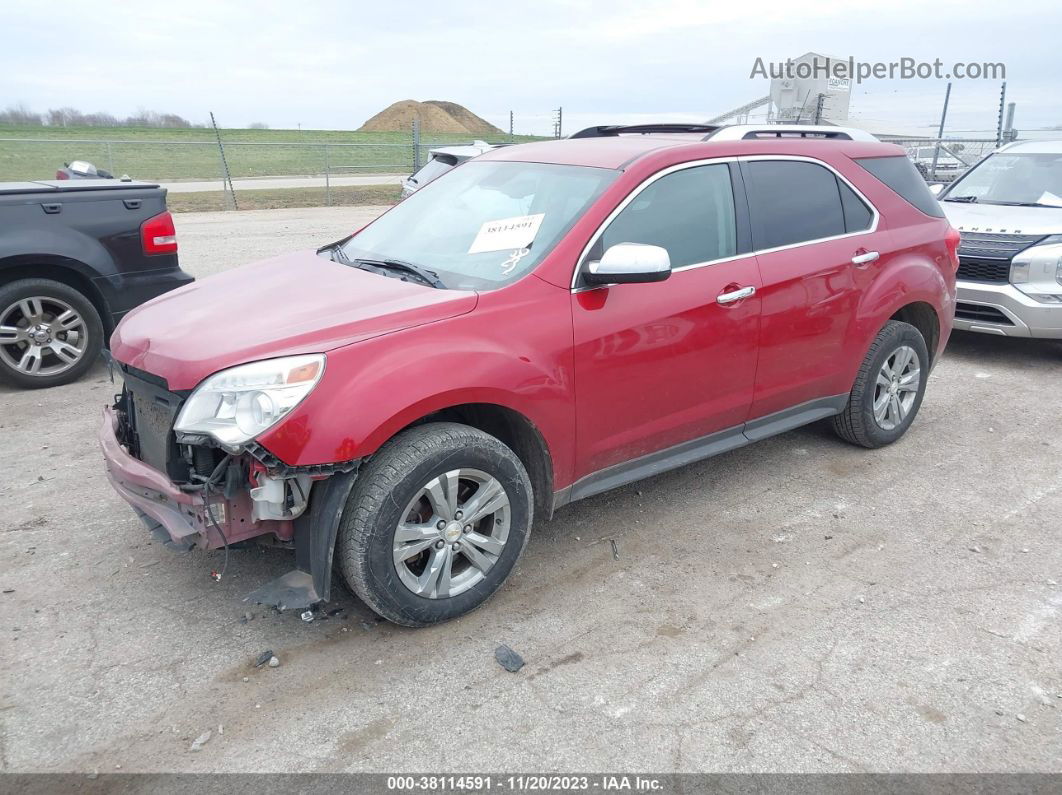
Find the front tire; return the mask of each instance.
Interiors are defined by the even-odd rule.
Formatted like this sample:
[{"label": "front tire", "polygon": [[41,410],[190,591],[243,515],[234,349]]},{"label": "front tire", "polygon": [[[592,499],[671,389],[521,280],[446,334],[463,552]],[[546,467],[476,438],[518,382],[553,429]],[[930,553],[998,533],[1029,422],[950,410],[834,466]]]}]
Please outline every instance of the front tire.
[{"label": "front tire", "polygon": [[919,331],[908,323],[890,320],[877,335],[863,362],[844,411],[833,419],[833,430],[843,439],[853,444],[873,449],[893,443],[903,436],[915,418],[922,402],[929,373],[930,360],[925,340]]},{"label": "front tire", "polygon": [[379,615],[397,624],[420,627],[453,619],[477,608],[495,593],[509,576],[526,544],[533,519],[533,491],[526,470],[514,452],[496,438],[476,429],[455,423],[431,423],[406,430],[387,443],[360,471],[340,523],[336,554],[339,567],[354,593]]},{"label": "front tire", "polygon": [[68,285],[49,279],[20,279],[0,288],[0,379],[22,388],[43,388],[69,383],[81,377],[97,359],[103,344],[103,326],[97,310],[84,295]]}]

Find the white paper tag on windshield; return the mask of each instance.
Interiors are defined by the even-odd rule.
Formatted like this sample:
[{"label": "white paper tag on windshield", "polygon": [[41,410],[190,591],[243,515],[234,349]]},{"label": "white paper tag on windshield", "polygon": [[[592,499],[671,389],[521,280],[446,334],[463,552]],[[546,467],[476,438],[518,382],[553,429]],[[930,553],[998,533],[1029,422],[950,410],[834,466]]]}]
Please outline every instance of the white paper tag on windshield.
[{"label": "white paper tag on windshield", "polygon": [[1056,207],[1062,207],[1062,198],[1048,191],[1044,191],[1041,197],[1037,201],[1037,203]]},{"label": "white paper tag on windshield", "polygon": [[544,213],[515,217],[488,221],[483,224],[468,250],[469,254],[506,250],[516,250],[528,248],[533,241],[544,218]]}]

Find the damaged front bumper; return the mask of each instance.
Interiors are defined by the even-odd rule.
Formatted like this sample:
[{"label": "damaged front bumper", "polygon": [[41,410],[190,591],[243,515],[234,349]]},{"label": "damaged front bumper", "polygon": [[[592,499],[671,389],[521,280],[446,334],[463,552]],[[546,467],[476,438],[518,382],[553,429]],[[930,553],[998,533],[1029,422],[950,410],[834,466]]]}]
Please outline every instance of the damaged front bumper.
[{"label": "damaged front bumper", "polygon": [[119,420],[114,408],[105,407],[99,433],[99,440],[109,479],[114,489],[134,510],[151,533],[170,548],[189,550],[193,548],[214,549],[248,539],[270,534],[282,542],[293,542],[296,558],[295,569],[248,594],[244,599],[285,609],[301,609],[329,599],[333,551],[339,522],[357,472],[356,462],[348,471],[338,471],[313,481],[307,508],[297,518],[285,520],[263,520],[256,514],[250,486],[228,493],[183,490],[164,474],[133,456],[119,440]]}]

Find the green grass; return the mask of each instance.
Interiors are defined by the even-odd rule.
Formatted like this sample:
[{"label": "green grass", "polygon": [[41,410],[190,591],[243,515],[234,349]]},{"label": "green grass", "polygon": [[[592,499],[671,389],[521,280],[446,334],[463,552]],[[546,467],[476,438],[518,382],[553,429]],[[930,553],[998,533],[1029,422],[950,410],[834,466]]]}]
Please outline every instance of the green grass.
[{"label": "green grass", "polygon": [[[396,203],[400,198],[401,185],[384,185],[380,186],[348,186],[332,188],[330,205],[324,188],[267,189],[253,190],[237,190],[236,195],[239,210],[339,206],[388,205]],[[227,210],[224,192],[216,192],[170,193],[167,198],[167,208],[174,212],[194,212]]]},{"label": "green grass", "polygon": [[[100,168],[142,180],[220,179],[222,169],[213,129],[97,128],[16,127],[0,125],[0,181],[50,179],[64,162],[76,159],[88,160]],[[326,168],[339,173],[409,173],[413,165],[413,152],[410,132],[368,133],[345,131],[320,131],[232,129],[221,131],[228,167],[234,179],[258,176],[307,176],[325,173]],[[427,149],[433,145],[468,142],[472,136],[459,134],[433,134],[422,138],[422,159],[427,157]],[[516,136],[516,142],[539,140],[530,136]],[[9,139],[34,139],[28,142]]]}]

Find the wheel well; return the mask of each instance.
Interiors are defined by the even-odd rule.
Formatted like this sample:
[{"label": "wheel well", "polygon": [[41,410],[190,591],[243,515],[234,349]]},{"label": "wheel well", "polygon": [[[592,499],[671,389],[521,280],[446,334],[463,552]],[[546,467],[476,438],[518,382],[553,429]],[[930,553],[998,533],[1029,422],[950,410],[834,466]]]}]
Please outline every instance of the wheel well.
[{"label": "wheel well", "polygon": [[535,498],[535,516],[550,519],[553,513],[553,464],[548,448],[541,434],[532,422],[517,411],[499,405],[481,403],[458,405],[441,410],[412,423],[409,427],[436,421],[453,421],[476,428],[497,438],[512,450],[522,462],[531,480]]},{"label": "wheel well", "polygon": [[113,330],[113,321],[106,300],[89,278],[70,267],[50,262],[41,262],[38,258],[28,262],[20,256],[0,261],[0,284],[27,278],[37,278],[50,279],[64,284],[80,292],[91,302],[99,315],[107,338]]},{"label": "wheel well", "polygon": [[937,313],[930,304],[923,302],[916,302],[905,306],[892,315],[890,319],[907,323],[915,327],[922,335],[926,343],[931,362],[935,359],[939,335],[939,323]]}]

